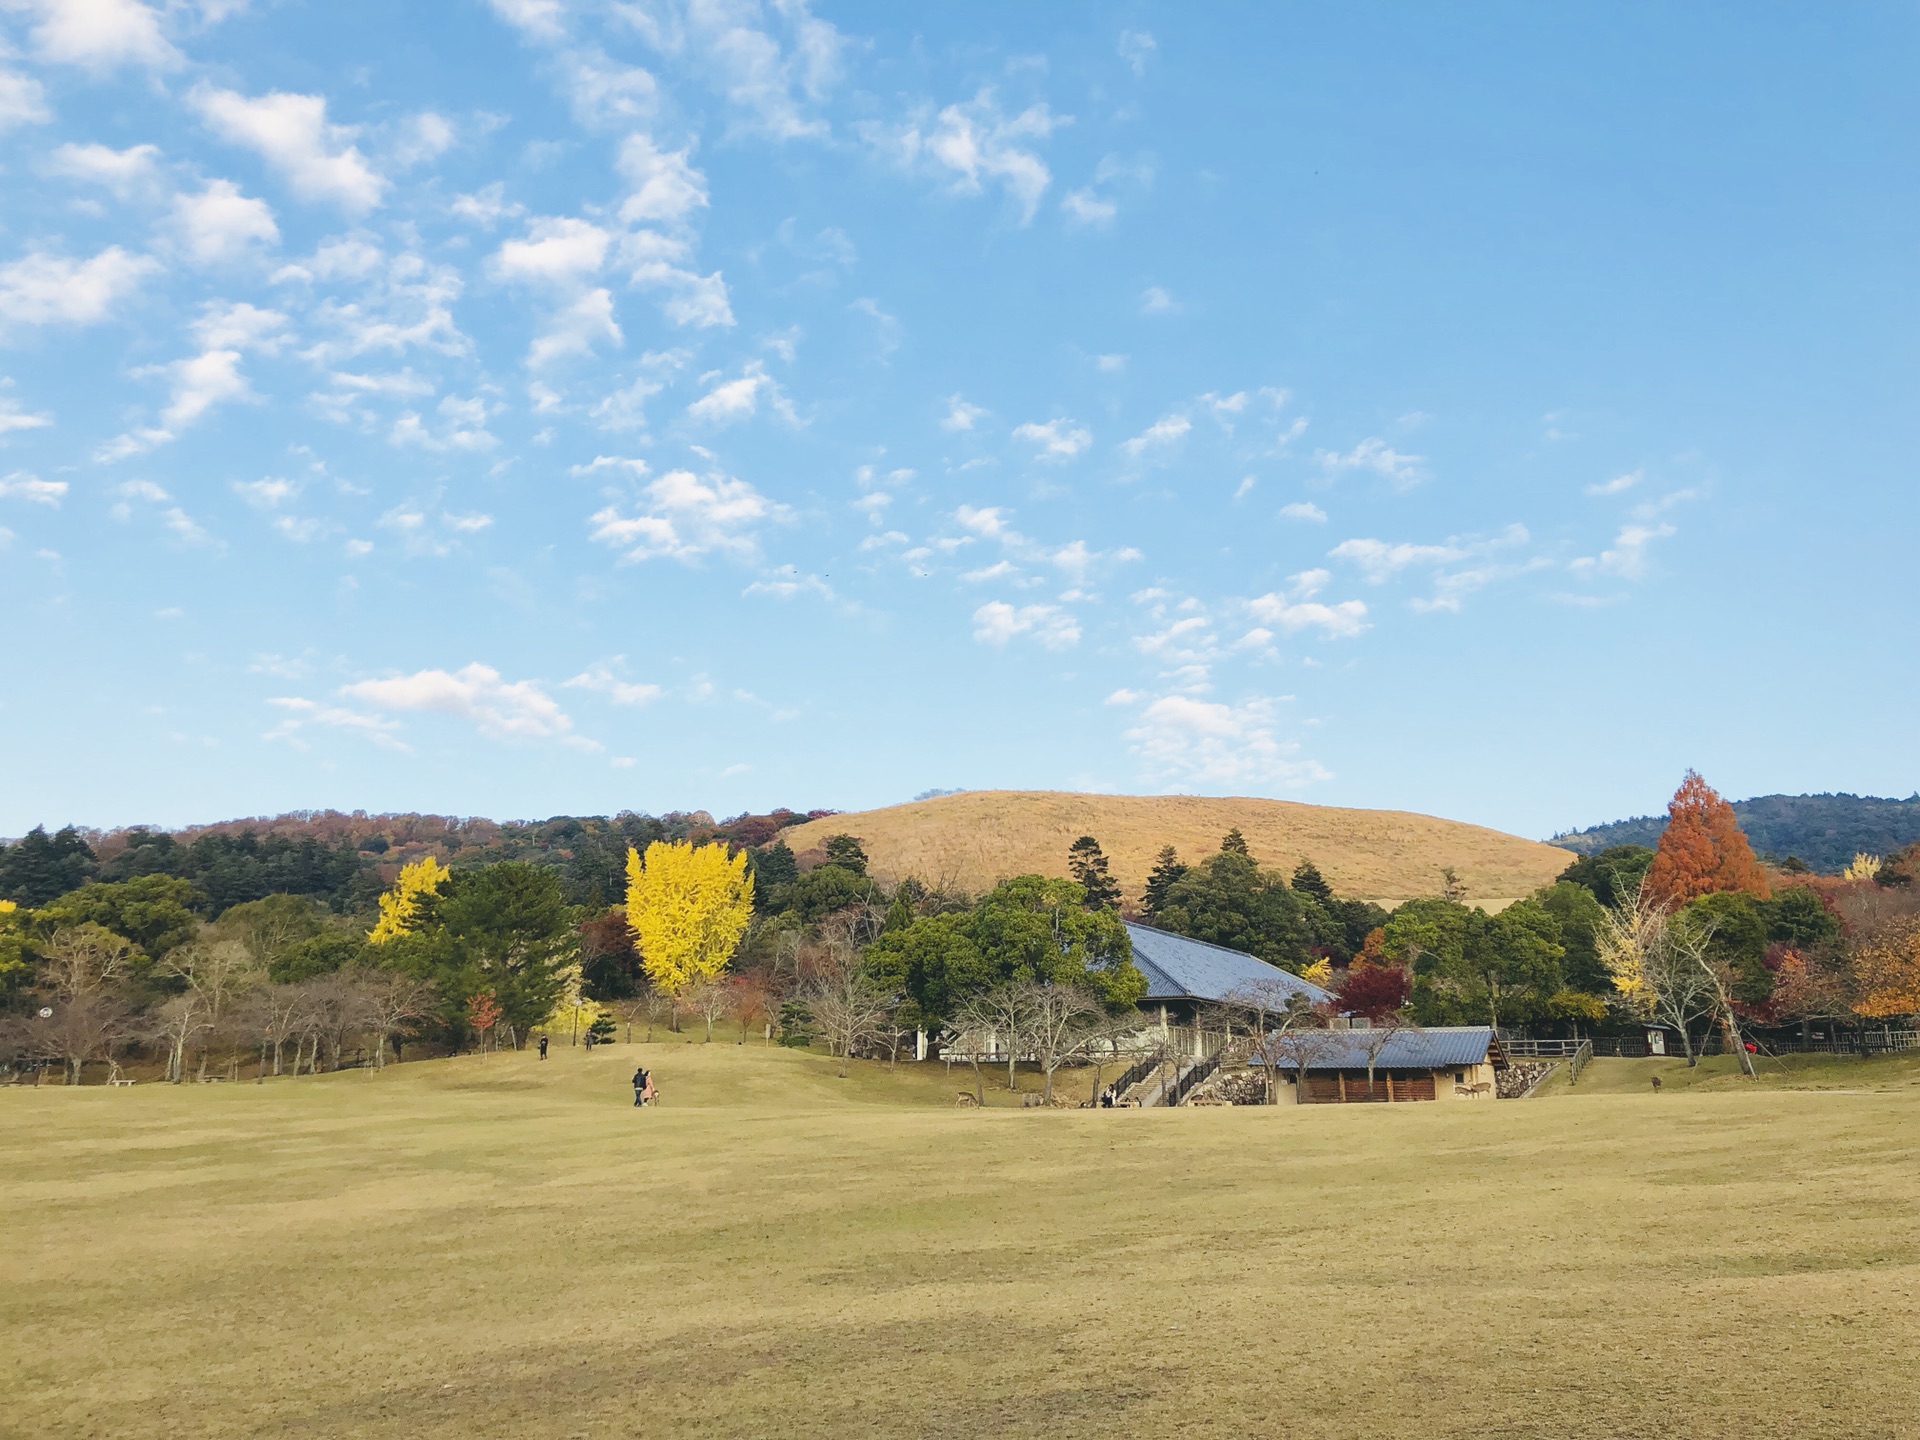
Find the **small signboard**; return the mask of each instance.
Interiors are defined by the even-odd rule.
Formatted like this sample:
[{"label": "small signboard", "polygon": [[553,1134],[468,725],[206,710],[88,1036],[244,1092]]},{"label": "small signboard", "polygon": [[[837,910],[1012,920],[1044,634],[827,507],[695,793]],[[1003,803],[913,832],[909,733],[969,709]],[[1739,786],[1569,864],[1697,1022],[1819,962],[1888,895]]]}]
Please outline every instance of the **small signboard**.
[{"label": "small signboard", "polygon": [[1666,1052],[1664,1031],[1660,1029],[1649,1028],[1646,1033],[1647,1045],[1649,1054],[1655,1056],[1664,1056]]}]

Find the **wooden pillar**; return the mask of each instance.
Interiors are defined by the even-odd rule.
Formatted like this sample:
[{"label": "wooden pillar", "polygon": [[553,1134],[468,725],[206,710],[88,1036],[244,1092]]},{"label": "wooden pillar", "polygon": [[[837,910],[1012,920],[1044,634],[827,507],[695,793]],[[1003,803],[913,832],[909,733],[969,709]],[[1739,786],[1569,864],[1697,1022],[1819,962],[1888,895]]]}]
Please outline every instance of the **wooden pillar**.
[{"label": "wooden pillar", "polygon": [[1348,1099],[1344,1071],[1336,1071],[1340,1099],[1342,1103],[1346,1103]]}]

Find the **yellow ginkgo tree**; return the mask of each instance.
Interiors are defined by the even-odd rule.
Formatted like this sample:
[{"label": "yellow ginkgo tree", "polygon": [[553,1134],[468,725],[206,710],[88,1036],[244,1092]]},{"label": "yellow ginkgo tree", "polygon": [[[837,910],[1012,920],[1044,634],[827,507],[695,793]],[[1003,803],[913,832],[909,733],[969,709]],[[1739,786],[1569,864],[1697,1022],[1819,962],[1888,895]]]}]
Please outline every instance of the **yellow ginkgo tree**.
[{"label": "yellow ginkgo tree", "polygon": [[402,867],[393,887],[379,897],[379,921],[367,936],[370,944],[381,945],[410,933],[418,920],[420,902],[437,894],[452,872],[431,855]]},{"label": "yellow ginkgo tree", "polygon": [[753,884],[745,853],[730,856],[726,845],[656,842],[648,846],[644,859],[637,850],[629,849],[626,917],[648,978],[656,989],[673,998],[721,974],[745,935],[751,919]]}]

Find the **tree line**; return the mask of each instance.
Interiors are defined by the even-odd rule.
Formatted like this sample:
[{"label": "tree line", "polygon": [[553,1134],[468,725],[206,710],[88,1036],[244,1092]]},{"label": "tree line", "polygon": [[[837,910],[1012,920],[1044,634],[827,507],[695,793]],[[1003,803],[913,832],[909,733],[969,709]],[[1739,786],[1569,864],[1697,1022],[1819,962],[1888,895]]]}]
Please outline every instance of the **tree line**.
[{"label": "tree line", "polygon": [[[1258,1030],[1313,1030],[1337,1015],[1367,1016],[1378,1026],[1472,1024],[1572,1033],[1647,1022],[1669,1025],[1690,1054],[1717,1029],[1729,1042],[1758,1028],[1905,1018],[1920,1010],[1920,907],[1911,884],[1917,856],[1862,857],[1848,877],[1819,877],[1760,866],[1723,800],[1689,773],[1657,850],[1625,846],[1573,860],[1558,882],[1489,915],[1444,871],[1434,894],[1393,908],[1337,895],[1309,858],[1284,871],[1262,865],[1237,830],[1191,864],[1164,848],[1138,898],[1123,897],[1096,838],[1080,837],[1065,858],[1071,879],[1019,875],[978,896],[916,877],[883,884],[855,835],[833,835],[816,855],[796,856],[778,837],[794,811],[712,825],[626,816],[572,833],[565,858],[489,859],[455,848],[450,864],[408,840],[418,858],[370,871],[356,858],[354,882],[314,893],[339,864],[320,835],[204,834],[170,848],[142,840],[101,856],[75,832],[37,833],[0,853],[0,1051],[19,1065],[60,1064],[75,1081],[143,1055],[171,1080],[304,1073],[413,1055],[523,1046],[534,1033],[568,1043],[733,1025],[736,1038],[897,1059],[905,1047],[991,1035],[995,1056],[1035,1061],[1050,1080],[1060,1065],[1117,1060],[1145,989],[1121,916],[1255,955],[1325,988],[1334,998],[1317,1016],[1268,1017],[1260,996],[1234,1007]],[[271,869],[290,888],[237,901]]]}]

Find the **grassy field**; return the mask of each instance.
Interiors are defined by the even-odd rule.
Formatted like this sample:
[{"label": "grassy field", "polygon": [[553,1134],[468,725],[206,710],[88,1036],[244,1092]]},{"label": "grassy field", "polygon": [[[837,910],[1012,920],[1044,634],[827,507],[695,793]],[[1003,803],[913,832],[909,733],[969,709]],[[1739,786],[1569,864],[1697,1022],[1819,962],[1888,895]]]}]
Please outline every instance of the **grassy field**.
[{"label": "grassy field", "polygon": [[[790,1051],[680,1044],[470,1058],[260,1085],[0,1090],[1,1432],[11,1436],[1172,1436],[1427,1437],[1913,1435],[1920,1427],[1911,1356],[1920,1348],[1920,1072],[1900,1062],[1839,1062],[1743,1087],[1710,1068],[1654,1097],[1638,1062],[1597,1062],[1582,1087],[1536,1102],[1121,1112],[955,1109],[939,1068],[836,1079],[832,1061]],[[667,1103],[636,1113],[623,1084],[639,1050],[655,1071]]]},{"label": "grassy field", "polygon": [[1126,894],[1138,897],[1160,847],[1171,843],[1189,863],[1217,851],[1222,836],[1237,825],[1262,864],[1289,870],[1302,858],[1312,858],[1340,895],[1393,901],[1442,892],[1442,867],[1454,867],[1473,901],[1495,908],[1554,880],[1574,858],[1569,852],[1482,827],[1403,812],[1347,809],[1254,798],[1138,797],[1042,792],[972,792],[879,810],[832,817],[795,827],[783,837],[797,852],[818,846],[834,833],[860,836],[880,877],[892,881],[910,874],[933,882],[945,877],[976,893],[1009,876],[1030,873],[1065,876],[1067,849],[1079,835],[1091,833],[1100,841]]}]

